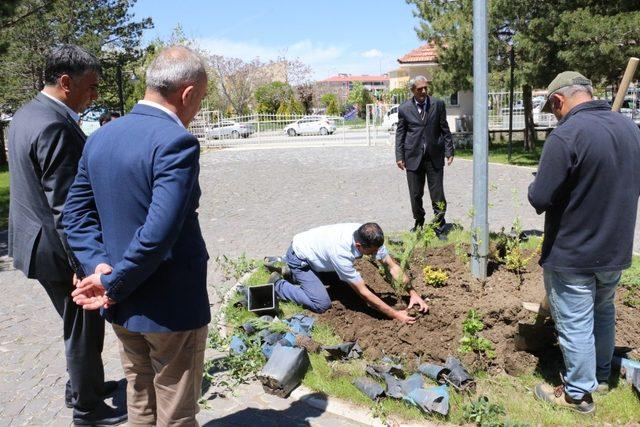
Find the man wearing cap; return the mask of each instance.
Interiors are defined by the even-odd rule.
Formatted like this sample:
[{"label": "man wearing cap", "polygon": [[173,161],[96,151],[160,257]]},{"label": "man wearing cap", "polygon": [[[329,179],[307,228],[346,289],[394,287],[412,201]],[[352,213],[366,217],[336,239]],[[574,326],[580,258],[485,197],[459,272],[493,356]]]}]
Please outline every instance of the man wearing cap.
[{"label": "man wearing cap", "polygon": [[529,201],[539,214],[545,213],[544,239],[540,261],[544,274],[544,282],[565,363],[562,385],[554,388],[546,384],[537,385],[533,393],[539,399],[583,413],[592,413],[595,409],[591,393],[607,391],[615,340],[615,291],[623,270],[631,266],[634,232],[640,188],[640,130],[632,121],[611,110],[607,101],[593,99],[591,81],[576,72],[568,71],[559,74],[548,86],[548,97],[542,111],[554,113],[558,120],[558,125],[545,142],[537,175],[528,192]]}]

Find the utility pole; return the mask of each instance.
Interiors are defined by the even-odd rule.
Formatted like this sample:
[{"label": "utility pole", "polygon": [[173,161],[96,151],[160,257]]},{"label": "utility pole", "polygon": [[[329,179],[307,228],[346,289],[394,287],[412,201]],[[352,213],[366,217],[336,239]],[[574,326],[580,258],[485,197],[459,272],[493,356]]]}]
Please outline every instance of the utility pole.
[{"label": "utility pole", "polygon": [[488,120],[487,114],[488,98],[488,44],[487,21],[487,0],[473,0],[473,42],[474,114],[473,135],[473,220],[471,234],[472,257],[471,262],[471,270],[474,277],[483,280],[487,278],[487,260],[489,239],[488,226]]}]

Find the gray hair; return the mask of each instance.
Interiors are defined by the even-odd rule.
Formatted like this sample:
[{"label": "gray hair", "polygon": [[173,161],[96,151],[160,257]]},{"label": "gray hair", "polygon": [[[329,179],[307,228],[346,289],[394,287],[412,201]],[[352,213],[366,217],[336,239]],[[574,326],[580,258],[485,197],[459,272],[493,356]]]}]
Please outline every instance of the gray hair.
[{"label": "gray hair", "polygon": [[593,95],[593,87],[590,85],[579,85],[575,85],[567,86],[559,89],[552,94],[559,94],[565,97],[569,98],[573,96],[577,93],[580,92],[588,94],[591,98]]},{"label": "gray hair", "polygon": [[425,76],[421,75],[419,75],[409,80],[409,86],[411,90],[413,90],[418,82],[422,81],[427,82],[428,82],[428,80]]},{"label": "gray hair", "polygon": [[163,50],[152,62],[148,67],[146,71],[146,87],[162,94],[170,93],[186,85],[195,85],[206,76],[205,64],[202,59],[195,51],[183,46],[176,45]]}]

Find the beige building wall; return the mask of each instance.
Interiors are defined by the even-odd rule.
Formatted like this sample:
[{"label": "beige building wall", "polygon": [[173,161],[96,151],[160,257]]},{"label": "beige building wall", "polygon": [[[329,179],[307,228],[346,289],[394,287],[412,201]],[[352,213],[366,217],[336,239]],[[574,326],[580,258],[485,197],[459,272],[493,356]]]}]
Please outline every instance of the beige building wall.
[{"label": "beige building wall", "polygon": [[392,90],[398,88],[406,88],[410,79],[420,75],[425,76],[430,81],[432,80],[433,72],[438,65],[437,63],[429,64],[400,64],[399,68],[389,72],[390,81],[389,82],[389,89]]}]

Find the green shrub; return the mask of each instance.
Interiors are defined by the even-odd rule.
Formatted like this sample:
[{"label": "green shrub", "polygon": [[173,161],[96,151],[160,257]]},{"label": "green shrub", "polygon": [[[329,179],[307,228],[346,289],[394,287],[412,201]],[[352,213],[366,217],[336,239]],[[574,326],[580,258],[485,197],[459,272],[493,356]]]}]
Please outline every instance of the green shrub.
[{"label": "green shrub", "polygon": [[435,269],[430,266],[425,266],[423,270],[423,275],[425,284],[435,287],[441,287],[445,285],[448,279],[448,275],[444,271],[440,269]]},{"label": "green shrub", "polygon": [[484,329],[484,325],[480,316],[475,309],[473,309],[468,312],[467,319],[462,323],[463,335],[460,341],[460,346],[458,350],[461,353],[466,353],[473,352],[479,355],[484,355],[491,359],[495,358],[495,353],[493,345],[489,340],[478,335],[478,333]]}]

